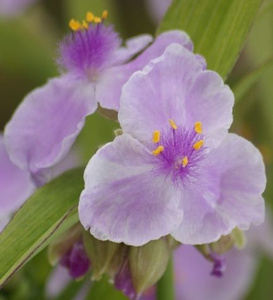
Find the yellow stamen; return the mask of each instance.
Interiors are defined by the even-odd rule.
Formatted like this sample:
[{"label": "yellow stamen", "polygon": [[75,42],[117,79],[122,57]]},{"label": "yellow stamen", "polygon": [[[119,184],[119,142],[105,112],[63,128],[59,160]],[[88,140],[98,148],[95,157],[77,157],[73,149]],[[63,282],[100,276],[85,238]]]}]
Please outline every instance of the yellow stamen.
[{"label": "yellow stamen", "polygon": [[153,138],[152,139],[154,143],[158,143],[160,140],[160,131],[154,131],[153,134]]},{"label": "yellow stamen", "polygon": [[70,26],[71,30],[76,31],[80,30],[82,27],[82,25],[77,21],[73,19],[71,19],[69,23],[69,28]]},{"label": "yellow stamen", "polygon": [[94,20],[94,14],[91,12],[87,12],[86,16],[86,20],[89,24],[90,23]]},{"label": "yellow stamen", "polygon": [[195,125],[195,132],[199,134],[203,133],[202,132],[202,123],[200,122],[196,122]]},{"label": "yellow stamen", "polygon": [[193,146],[193,147],[195,150],[199,150],[204,144],[204,140],[200,140],[196,142]]},{"label": "yellow stamen", "polygon": [[88,23],[84,20],[82,22],[82,27],[86,29],[90,28],[89,27]]},{"label": "yellow stamen", "polygon": [[102,14],[102,18],[101,16],[102,20],[103,20],[107,18],[108,16],[108,11],[106,10],[104,10]]},{"label": "yellow stamen", "polygon": [[159,146],[153,151],[152,152],[155,156],[159,155],[163,150],[164,152],[164,147],[163,146]]},{"label": "yellow stamen", "polygon": [[102,22],[101,18],[99,17],[94,17],[94,21],[93,19],[94,23],[96,23],[97,24]]},{"label": "yellow stamen", "polygon": [[188,165],[188,158],[189,157],[185,156],[182,161],[182,166],[185,167]]},{"label": "yellow stamen", "polygon": [[172,128],[176,130],[177,129],[177,125],[175,123],[172,119],[169,119],[169,122]]}]

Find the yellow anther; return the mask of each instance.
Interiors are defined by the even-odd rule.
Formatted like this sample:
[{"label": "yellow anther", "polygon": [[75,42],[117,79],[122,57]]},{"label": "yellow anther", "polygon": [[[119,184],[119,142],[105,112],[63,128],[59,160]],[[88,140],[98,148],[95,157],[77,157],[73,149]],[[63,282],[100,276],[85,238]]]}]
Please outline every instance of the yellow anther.
[{"label": "yellow anther", "polygon": [[86,16],[86,20],[89,24],[90,23],[94,20],[94,14],[91,12],[87,12]]},{"label": "yellow anther", "polygon": [[103,20],[107,18],[108,16],[108,11],[106,10],[104,10],[102,14],[102,18],[101,16],[102,20]]},{"label": "yellow anther", "polygon": [[160,153],[164,151],[164,147],[163,146],[159,146],[153,151],[151,152],[156,156],[160,154]]},{"label": "yellow anther", "polygon": [[86,29],[90,28],[89,27],[88,23],[84,20],[82,22],[82,27]]},{"label": "yellow anther", "polygon": [[102,19],[99,17],[94,17],[93,22],[97,24],[102,22]]},{"label": "yellow anther", "polygon": [[182,166],[185,167],[188,165],[188,158],[189,157],[185,156],[182,161]]},{"label": "yellow anther", "polygon": [[70,26],[71,30],[76,31],[80,30],[82,27],[82,25],[77,21],[73,19],[71,19],[69,23],[69,28]]},{"label": "yellow anther", "polygon": [[193,147],[195,150],[199,150],[204,144],[204,140],[200,140],[196,142],[193,146]]},{"label": "yellow anther", "polygon": [[153,134],[153,138],[152,139],[154,143],[158,143],[160,140],[160,131],[154,131]]},{"label": "yellow anther", "polygon": [[177,129],[177,125],[175,123],[172,119],[169,119],[169,122],[172,128],[176,130]]},{"label": "yellow anther", "polygon": [[203,133],[202,132],[202,123],[200,122],[196,122],[195,125],[195,132],[199,134]]}]

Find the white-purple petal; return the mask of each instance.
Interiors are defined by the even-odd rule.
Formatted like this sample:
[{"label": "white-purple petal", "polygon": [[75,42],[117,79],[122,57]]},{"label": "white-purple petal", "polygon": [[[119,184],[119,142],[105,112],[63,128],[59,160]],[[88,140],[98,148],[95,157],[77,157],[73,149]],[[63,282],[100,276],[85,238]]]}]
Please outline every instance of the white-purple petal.
[{"label": "white-purple petal", "polygon": [[0,134],[0,189],[1,193],[0,198],[0,223],[2,223],[2,228],[6,224],[13,212],[18,209],[29,196],[30,196],[34,189],[34,185],[31,180],[30,175],[28,172],[21,170],[11,162],[6,151],[4,144],[3,138]]},{"label": "white-purple petal", "polygon": [[124,131],[131,134],[136,138],[142,141],[146,141],[151,138],[153,131],[162,129],[168,126],[169,119],[173,119],[176,123],[185,127],[193,127],[196,121],[200,121],[203,125],[203,131],[206,138],[206,146],[217,145],[224,137],[232,121],[232,108],[234,101],[233,95],[229,88],[224,84],[220,76],[214,72],[203,70],[203,64],[198,57],[180,45],[176,44],[172,44],[166,50],[162,56],[154,60],[142,71],[136,72],[123,87],[121,98],[121,107],[119,113],[119,120]]},{"label": "white-purple petal", "polygon": [[0,0],[0,16],[2,17],[6,17],[13,16],[22,12],[29,6],[37,0]]},{"label": "white-purple petal", "polygon": [[11,160],[22,169],[28,170],[34,175],[41,170],[51,167],[63,159],[69,151],[77,136],[83,127],[85,122],[85,117],[94,112],[97,107],[94,97],[94,86],[88,82],[75,80],[69,77],[60,77],[49,81],[46,85],[31,92],[24,100],[17,110],[5,129],[5,141]]},{"label": "white-purple petal", "polygon": [[[122,87],[134,72],[141,70],[153,59],[157,57],[162,55],[166,48],[172,43],[177,43],[191,51],[193,50],[193,45],[190,39],[186,33],[178,30],[174,30],[160,34],[151,45],[144,50],[139,56],[130,62],[126,64],[118,66],[113,67],[106,70],[100,74],[100,78],[97,82],[96,91],[96,99],[100,103],[102,107],[109,109],[119,110],[120,103],[119,103]],[[109,92],[109,86],[111,89]]]},{"label": "white-purple petal", "polygon": [[247,292],[254,278],[257,263],[254,258],[249,252],[245,251],[232,250],[225,255],[227,266],[224,276],[220,278],[210,275],[212,263],[205,259],[194,247],[183,245],[175,251],[174,258],[176,299],[195,300],[209,300],[213,299],[222,300],[236,300],[241,299]]},{"label": "white-purple petal", "polygon": [[179,225],[182,219],[183,215],[181,211],[178,207],[180,198],[179,193],[170,183],[163,173],[163,176],[154,173],[153,157],[146,147],[128,135],[122,135],[100,149],[90,161],[85,171],[85,188],[80,198],[79,209],[79,214],[80,220],[84,227],[89,230],[96,238],[103,240],[110,240],[114,242],[123,242],[130,245],[139,246],[144,244],[151,240],[157,239],[162,236],[166,235]]},{"label": "white-purple petal", "polygon": [[153,41],[153,37],[152,36],[147,34],[143,34],[129,39],[125,41],[125,45],[126,46],[118,48],[114,54],[113,62],[112,63],[116,65],[122,64],[128,62],[132,57],[140,52],[144,49]]},{"label": "white-purple petal", "polygon": [[200,244],[213,242],[220,238],[220,236],[228,234],[236,227],[246,231],[251,224],[258,225],[264,221],[264,201],[261,195],[264,191],[266,182],[264,165],[262,157],[260,153],[251,143],[240,137],[234,134],[228,134],[225,140],[221,143],[219,147],[207,154],[207,160],[204,162],[207,170],[206,180],[203,184],[199,184],[199,189],[195,186],[189,193],[189,197],[181,201],[181,207],[184,213],[184,217],[179,227],[171,234],[179,241],[186,244]]}]

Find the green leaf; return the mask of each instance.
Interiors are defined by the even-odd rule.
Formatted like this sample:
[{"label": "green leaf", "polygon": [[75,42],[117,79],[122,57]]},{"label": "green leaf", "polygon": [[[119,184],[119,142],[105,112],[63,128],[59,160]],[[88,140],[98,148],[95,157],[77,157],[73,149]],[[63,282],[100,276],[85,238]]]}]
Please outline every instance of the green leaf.
[{"label": "green leaf", "polygon": [[235,95],[236,103],[238,103],[247,93],[250,89],[266,72],[272,68],[273,68],[273,57],[272,57],[260,66],[253,71],[249,73],[238,81],[236,82],[234,86],[232,86],[232,89]]},{"label": "green leaf", "polygon": [[174,0],[163,21],[158,30],[158,33],[172,29],[180,29],[186,31],[190,36],[193,41],[195,48],[195,52],[203,55],[206,59],[208,64],[208,68],[216,71],[225,79],[235,63],[243,46],[252,23],[260,7],[262,0],[196,0]]},{"label": "green leaf", "polygon": [[69,171],[36,191],[34,195],[29,199],[15,215],[8,225],[0,235],[0,286],[6,283],[9,278],[17,271],[31,258],[48,245],[52,239],[64,232],[78,221],[77,206],[80,193],[83,188],[83,168],[79,168]]}]

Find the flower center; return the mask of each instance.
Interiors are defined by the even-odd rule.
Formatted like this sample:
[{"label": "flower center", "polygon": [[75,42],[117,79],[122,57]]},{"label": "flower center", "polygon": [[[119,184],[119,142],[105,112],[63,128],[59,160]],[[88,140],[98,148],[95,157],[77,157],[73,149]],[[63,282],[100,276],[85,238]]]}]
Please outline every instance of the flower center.
[{"label": "flower center", "polygon": [[198,171],[200,166],[200,162],[203,160],[205,147],[204,137],[202,129],[202,122],[196,122],[192,128],[185,128],[182,126],[178,126],[174,121],[169,119],[170,127],[161,131],[157,130],[153,132],[151,150],[152,155],[155,157],[155,161],[157,168],[172,176],[175,181],[179,179],[185,179],[185,178],[194,180],[198,175]]},{"label": "flower center", "polygon": [[112,56],[115,51],[119,47],[121,42],[117,34],[111,26],[105,26],[103,21],[107,18],[108,12],[105,10],[99,18],[89,11],[86,15],[86,19],[81,22],[81,23],[73,19],[69,22],[69,26],[72,31],[72,33],[65,37],[63,41],[60,44],[60,57],[58,62],[61,67],[67,71],[71,71],[79,75],[87,76],[92,79],[96,78],[97,73],[102,69],[111,64]]}]

